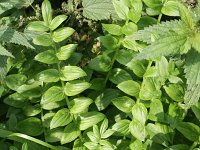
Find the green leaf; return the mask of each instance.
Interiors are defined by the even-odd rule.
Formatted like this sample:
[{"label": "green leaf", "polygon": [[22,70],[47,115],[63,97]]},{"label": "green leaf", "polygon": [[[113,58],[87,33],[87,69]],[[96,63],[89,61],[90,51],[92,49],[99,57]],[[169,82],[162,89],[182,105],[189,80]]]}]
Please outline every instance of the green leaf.
[{"label": "green leaf", "polygon": [[114,0],[112,1],[114,6],[114,7],[117,14],[121,19],[126,20],[128,15],[129,8],[123,3],[123,1]]},{"label": "green leaf", "polygon": [[13,57],[14,57],[12,54],[1,45],[0,46],[0,55],[4,56]]},{"label": "green leaf", "polygon": [[132,149],[143,150],[144,150],[144,146],[142,142],[143,141],[137,140],[136,140],[132,143],[131,143],[129,147]]},{"label": "green leaf", "polygon": [[64,132],[61,139],[61,144],[64,144],[69,143],[75,140],[81,133],[81,132],[75,123],[71,123],[65,127]]},{"label": "green leaf", "polygon": [[120,90],[127,94],[131,96],[138,96],[140,89],[140,85],[136,82],[132,80],[129,80],[122,82],[116,86],[120,89]]},{"label": "green leaf", "polygon": [[200,102],[197,103],[191,107],[193,112],[194,112],[195,115],[198,120],[200,120]]},{"label": "green leaf", "polygon": [[145,75],[146,69],[146,61],[142,60],[144,61],[136,61],[132,60],[130,61],[125,65],[134,72],[134,74],[138,76],[139,77],[143,77],[144,73]]},{"label": "green leaf", "polygon": [[132,135],[137,139],[141,141],[144,141],[147,135],[146,128],[145,130],[145,125],[134,119],[135,120],[132,120],[129,126],[129,129]]},{"label": "green leaf", "polygon": [[156,78],[155,76],[155,78],[151,77],[147,77],[149,78],[145,78],[143,82],[143,86],[142,86],[140,91],[139,96],[142,100],[152,100],[154,98],[160,98],[161,94],[162,94],[160,89],[160,87],[161,89],[160,84]]},{"label": "green leaf", "polygon": [[59,61],[60,60],[66,60],[70,58],[73,53],[76,49],[78,45],[76,44],[69,44],[65,46],[62,46],[58,51],[56,55]]},{"label": "green leaf", "polygon": [[164,88],[169,97],[173,99],[174,101],[181,102],[184,100],[184,91],[183,87],[179,84],[171,84],[168,86],[164,86]]},{"label": "green leaf", "polygon": [[100,128],[99,132],[101,136],[104,134],[108,127],[108,120],[109,119],[105,118],[102,123],[100,127]]},{"label": "green leaf", "polygon": [[102,46],[108,49],[112,49],[115,50],[118,46],[118,40],[113,36],[109,34],[105,36],[102,36],[98,37],[98,40],[101,42]]},{"label": "green leaf", "polygon": [[64,92],[62,88],[58,86],[53,86],[47,90],[42,97],[41,102],[42,105],[46,105],[47,103],[56,102],[63,100],[65,96],[64,97]]},{"label": "green leaf", "polygon": [[17,74],[10,74],[12,75],[8,75],[5,79],[5,82],[7,86],[11,89],[15,91],[22,85],[26,82],[27,78],[25,75]]},{"label": "green leaf", "polygon": [[25,46],[28,48],[34,49],[34,48],[28,41],[28,40],[23,33],[17,31],[9,27],[5,27],[7,26],[3,27],[3,25],[0,29],[0,41],[3,41],[8,43],[12,43]]},{"label": "green leaf", "polygon": [[88,112],[85,113],[81,114],[80,115],[80,127],[79,125],[80,130],[85,130],[89,128],[90,127],[91,127],[101,121],[105,118],[104,114],[103,114],[99,112],[92,111]]},{"label": "green leaf", "polygon": [[75,30],[72,28],[68,27],[64,27],[62,28],[61,28],[53,32],[53,37],[52,35],[53,41],[55,41],[57,43],[62,41],[66,39],[71,36],[74,32]]},{"label": "green leaf", "polygon": [[91,60],[89,64],[89,68],[90,68],[96,71],[101,72],[108,72],[111,68],[111,61],[110,57],[109,57],[106,55],[100,55]]},{"label": "green leaf", "polygon": [[36,55],[34,59],[37,61],[47,64],[53,64],[58,63],[58,60],[55,54],[54,50],[48,50],[43,52],[42,52]]},{"label": "green leaf", "polygon": [[74,81],[68,82],[66,83],[65,88],[64,90],[66,95],[69,96],[74,96],[79,94],[90,87],[91,85],[90,83],[82,81],[80,81],[76,80],[78,81]]},{"label": "green leaf", "polygon": [[[143,18],[142,17],[141,23],[139,22],[141,25],[141,26],[145,26],[143,30],[139,30],[139,31],[132,34],[133,35],[127,36],[130,37],[132,39],[139,40],[148,43],[152,43],[158,40],[159,38],[168,36],[170,32],[175,33],[181,33],[179,34],[185,33],[185,26],[182,21],[178,20],[167,21],[165,22],[155,24],[152,19],[153,18],[148,18],[147,16]],[[144,24],[148,22],[152,23],[146,25]],[[148,21],[149,20],[151,21]],[[152,26],[149,26],[150,25]]]},{"label": "green leaf", "polygon": [[199,126],[194,124],[195,123],[187,122],[179,122],[176,127],[177,130],[181,133],[188,139],[191,141],[199,141],[200,133],[200,128]]},{"label": "green leaf", "polygon": [[4,98],[4,103],[11,106],[18,108],[22,108],[22,107],[26,106],[27,102],[27,98],[20,94],[16,92],[17,93],[11,94],[5,99]]},{"label": "green leaf", "polygon": [[53,41],[50,35],[51,34],[46,33],[44,34],[39,35],[34,38],[33,39],[33,43],[36,45],[47,46],[51,46],[53,43]]},{"label": "green leaf", "polygon": [[131,22],[130,22],[126,24],[122,27],[121,31],[122,29],[122,33],[126,35],[127,36],[132,34],[138,30],[138,28],[136,24]]},{"label": "green leaf", "polygon": [[90,89],[95,89],[93,90],[99,91],[105,88],[105,79],[103,78],[95,78],[90,81],[91,84]]},{"label": "green leaf", "polygon": [[84,76],[86,76],[85,70],[84,72],[80,67],[74,66],[66,66],[61,69],[61,74],[62,74],[60,78],[61,80],[65,81],[69,81],[74,80],[80,78]]},{"label": "green leaf", "polygon": [[41,72],[36,75],[37,80],[44,82],[48,82],[46,83],[51,82],[55,82],[59,81],[60,76],[58,70],[54,69],[49,69],[45,70]]},{"label": "green leaf", "polygon": [[[89,106],[93,101],[92,99],[85,97],[78,97],[80,98],[76,98],[71,101],[70,102],[71,105],[70,112],[74,114],[78,114],[84,111],[85,110],[87,110]],[[81,108],[80,106],[81,103]]]},{"label": "green leaf", "polygon": [[32,21],[31,24],[30,22],[26,28],[27,30],[38,31],[44,32],[49,31],[49,27],[47,26],[46,26],[45,22],[41,21]]},{"label": "green leaf", "polygon": [[146,5],[151,8],[161,7],[162,5],[162,0],[143,0]]},{"label": "green leaf", "polygon": [[163,107],[162,101],[158,99],[154,99],[154,101],[153,99],[150,105],[150,109],[148,117],[150,120],[159,122],[163,122],[165,118],[163,117],[165,117]]},{"label": "green leaf", "polygon": [[39,114],[42,110],[40,105],[38,104],[34,105],[25,105],[27,106],[23,108],[23,111],[26,116],[35,116]]},{"label": "green leaf", "polygon": [[102,24],[103,28],[109,33],[113,35],[121,35],[122,34],[121,29],[122,29],[121,26],[120,26],[116,24]]},{"label": "green leaf", "polygon": [[179,11],[178,3],[179,4],[177,1],[168,1],[166,2],[165,2],[161,10],[162,13],[169,16],[180,16]]},{"label": "green leaf", "polygon": [[135,103],[136,102],[132,99],[126,96],[121,96],[123,97],[118,97],[112,100],[112,102],[114,105],[115,106],[120,110],[123,112],[128,113],[130,113],[132,110],[132,108]]},{"label": "green leaf", "polygon": [[130,134],[129,125],[131,121],[129,120],[123,119],[125,120],[120,120],[117,122],[112,126],[112,130],[116,131],[114,133],[114,135],[119,136],[126,136]]},{"label": "green leaf", "polygon": [[120,95],[119,90],[113,89],[104,89],[104,91],[100,93],[101,94],[97,96],[95,100],[95,104],[97,108],[99,111],[103,110],[107,108],[111,102],[111,100],[119,96]]},{"label": "green leaf", "polygon": [[147,126],[147,130],[149,134],[151,139],[156,143],[163,144],[161,145],[168,146],[170,142],[171,144],[173,140],[173,136],[174,132],[173,134],[174,131],[168,126],[161,124],[157,124],[159,123],[155,124],[149,123]]},{"label": "green leaf", "polygon": [[188,150],[189,148],[189,146],[185,144],[178,144],[176,145],[170,146],[170,147],[165,150]]},{"label": "green leaf", "polygon": [[128,18],[132,21],[136,23],[140,20],[142,14],[142,10],[143,6],[142,0],[133,0],[135,1],[131,1],[131,8],[128,13]]},{"label": "green leaf", "polygon": [[46,142],[57,142],[61,141],[61,138],[63,134],[63,128],[54,128],[56,129],[47,130],[46,132],[45,139],[46,137]]},{"label": "green leaf", "polygon": [[41,134],[43,130],[41,120],[37,118],[33,117],[29,117],[31,118],[28,118],[19,122],[18,121],[17,127],[18,131],[19,131],[25,134],[32,136],[37,136]]},{"label": "green leaf", "polygon": [[109,18],[111,17],[116,18],[116,14],[113,6],[112,1],[108,0],[97,0],[93,1],[89,0],[84,0],[82,1],[83,11],[83,16],[90,19],[95,20],[111,19]]},{"label": "green leaf", "polygon": [[198,102],[200,95],[200,77],[199,73],[200,67],[200,57],[199,53],[193,50],[187,54],[187,56],[184,68],[185,68],[184,73],[185,71],[185,76],[187,80],[187,89],[185,93],[184,99],[184,103],[189,107]]},{"label": "green leaf", "polygon": [[50,123],[50,129],[56,128],[62,126],[64,126],[68,124],[72,121],[72,117],[68,109],[66,108],[62,108],[64,109],[60,109],[53,117]]},{"label": "green leaf", "polygon": [[134,120],[136,120],[142,124],[146,124],[145,123],[147,119],[147,115],[148,115],[147,109],[144,104],[140,103],[136,103],[132,108],[132,113]]},{"label": "green leaf", "polygon": [[[188,43],[187,37],[184,35],[180,35],[172,33],[166,37],[159,39],[155,42],[148,46],[144,49],[143,48],[142,52],[137,55],[134,59],[134,60],[149,59],[154,59],[163,56],[167,56],[176,54],[181,53],[186,53],[191,47],[190,43]],[[170,48],[169,50],[169,46],[170,44]]]},{"label": "green leaf", "polygon": [[51,23],[52,19],[52,11],[51,4],[48,0],[44,0],[42,4],[42,9],[41,7],[42,10],[42,14],[44,22],[45,20],[46,25],[49,25]]},{"label": "green leaf", "polygon": [[65,15],[60,15],[56,16],[51,22],[50,25],[50,29],[53,30],[54,30],[64,22],[68,17]]},{"label": "green leaf", "polygon": [[110,81],[116,84],[120,84],[120,83],[125,81],[128,80],[132,80],[132,78],[130,74],[126,71],[122,69],[118,68],[114,68],[113,70],[112,68],[109,78]]},{"label": "green leaf", "polygon": [[179,3],[178,8],[179,8],[179,12],[181,17],[181,20],[184,22],[186,26],[192,30],[195,28],[195,20],[193,18],[191,11],[185,7],[182,3]]}]

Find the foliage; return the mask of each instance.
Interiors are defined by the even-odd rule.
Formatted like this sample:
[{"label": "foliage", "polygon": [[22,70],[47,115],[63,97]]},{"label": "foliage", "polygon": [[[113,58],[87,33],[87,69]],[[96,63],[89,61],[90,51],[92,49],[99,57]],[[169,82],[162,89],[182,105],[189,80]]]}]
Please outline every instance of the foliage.
[{"label": "foliage", "polygon": [[[0,63],[0,114],[1,118],[0,129],[0,146],[2,150],[33,150],[37,149],[46,150],[50,149],[61,150],[102,150],[119,150],[123,149],[130,150],[198,150],[200,146],[200,104],[199,100],[200,94],[199,72],[200,68],[199,51],[199,20],[200,4],[196,3],[191,6],[181,1],[163,0],[97,0],[93,1],[85,0],[81,1],[69,0],[62,4],[62,10],[54,1],[44,0],[38,9],[38,1],[27,1],[23,3],[12,0],[8,2],[13,5],[8,7],[7,2],[0,2],[0,6],[6,6],[2,14],[11,10],[22,9],[35,11],[36,17],[25,19],[24,25],[16,26],[19,22],[12,21],[0,27],[1,42],[0,51],[1,58]],[[87,29],[79,29],[88,23]],[[75,15],[84,15],[78,19]],[[95,21],[102,25],[97,27]]]}]

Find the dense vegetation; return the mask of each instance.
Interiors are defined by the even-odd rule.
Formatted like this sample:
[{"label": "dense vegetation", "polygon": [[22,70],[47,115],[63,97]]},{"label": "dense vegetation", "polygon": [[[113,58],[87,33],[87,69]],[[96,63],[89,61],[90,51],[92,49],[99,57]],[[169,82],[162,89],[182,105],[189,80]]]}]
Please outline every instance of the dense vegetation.
[{"label": "dense vegetation", "polygon": [[71,150],[192,150],[200,150],[200,53],[200,2],[193,0],[84,0],[68,0],[64,1],[50,0],[0,0],[0,7],[0,122],[0,150]]}]

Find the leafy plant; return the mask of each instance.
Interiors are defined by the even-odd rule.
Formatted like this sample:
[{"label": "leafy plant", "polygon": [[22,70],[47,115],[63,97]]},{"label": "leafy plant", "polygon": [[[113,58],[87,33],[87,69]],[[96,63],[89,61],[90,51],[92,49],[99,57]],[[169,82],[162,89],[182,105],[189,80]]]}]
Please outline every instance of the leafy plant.
[{"label": "leafy plant", "polygon": [[[19,52],[11,51],[16,58],[0,59],[0,61],[7,61],[7,67],[0,67],[7,72],[0,75],[5,77],[0,86],[0,109],[0,113],[2,117],[0,128],[1,146],[3,150],[14,149],[33,150],[37,149],[74,150],[105,150],[125,149],[130,150],[152,150],[156,149],[171,150],[196,150],[200,148],[200,129],[199,125],[200,113],[198,73],[199,69],[198,50],[199,22],[199,6],[191,7],[182,2],[169,0],[123,0],[101,1],[97,0],[93,1],[83,0],[81,7],[79,2],[71,0],[61,6],[69,9],[68,11],[52,10],[52,4],[56,9],[54,1],[44,0],[41,5],[42,20],[30,21],[25,30],[25,34],[32,43],[35,49],[31,51],[25,50]],[[74,37],[84,34],[77,22],[73,25],[74,15],[71,11],[75,13],[82,11],[86,18],[94,20],[101,20],[102,31],[98,30],[91,34],[87,35],[86,40],[78,40]],[[14,35],[12,40],[17,40],[21,45],[7,45],[13,48],[21,48],[27,44]],[[87,50],[96,51],[96,55],[90,55]],[[95,33],[96,39],[91,40],[89,36]],[[12,29],[17,35],[19,33]],[[86,30],[91,32],[91,28]]]}]

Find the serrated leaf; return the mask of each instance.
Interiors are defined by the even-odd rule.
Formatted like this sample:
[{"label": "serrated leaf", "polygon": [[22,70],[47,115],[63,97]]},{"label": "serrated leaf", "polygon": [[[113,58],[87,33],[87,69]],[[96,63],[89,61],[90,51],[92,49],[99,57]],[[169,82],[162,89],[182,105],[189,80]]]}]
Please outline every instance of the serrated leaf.
[{"label": "serrated leaf", "polygon": [[120,89],[120,90],[127,94],[131,96],[138,96],[140,89],[140,84],[132,80],[128,80],[123,82],[122,82],[116,86]]},{"label": "serrated leaf", "polygon": [[82,3],[83,9],[83,13],[84,17],[94,20],[98,20],[109,19],[110,17],[114,17],[116,15],[115,12],[112,2],[113,1],[107,0],[97,0],[93,1],[89,0],[83,0]]},{"label": "serrated leaf", "polygon": [[[139,40],[145,42],[150,43],[154,42],[161,37],[164,37],[168,35],[170,33],[168,32],[174,31],[176,33],[184,33],[185,31],[185,27],[182,21],[178,20],[171,20],[173,21],[168,21],[156,24],[152,26],[145,27],[143,30],[138,30],[140,31],[136,32],[129,36],[128,37],[136,39],[134,40]],[[144,24],[144,22],[140,22],[143,24]],[[146,19],[145,17],[144,19]],[[149,19],[148,17],[147,19]]]},{"label": "serrated leaf", "polygon": [[69,81],[74,80],[80,78],[84,76],[86,76],[85,70],[84,72],[80,67],[74,66],[66,66],[61,69],[61,74],[62,74],[60,78],[61,80],[65,81]]},{"label": "serrated leaf", "polygon": [[149,59],[154,59],[158,58],[162,56],[167,56],[176,54],[181,53],[186,53],[191,47],[190,43],[188,43],[187,37],[183,35],[180,35],[171,33],[171,34],[166,37],[159,39],[153,43],[142,50],[142,52],[137,55],[134,59],[134,60]]},{"label": "serrated leaf", "polygon": [[101,121],[105,118],[105,115],[99,112],[91,111],[89,112],[85,112],[87,113],[80,114],[80,130],[85,130],[90,127],[91,127]]},{"label": "serrated leaf", "polygon": [[0,46],[0,55],[4,56],[13,57],[14,57],[12,54],[1,45]]},{"label": "serrated leaf", "polygon": [[65,86],[65,90],[64,90],[66,95],[69,96],[74,96],[79,94],[90,87],[91,85],[90,83],[83,81],[70,81],[72,82],[67,82]]},{"label": "serrated leaf", "polygon": [[184,69],[186,80],[187,78],[187,89],[185,93],[184,99],[184,103],[189,107],[197,102],[198,102],[200,95],[200,76],[199,72],[200,68],[200,57],[199,53],[193,50],[187,54],[187,56],[185,66],[184,65],[185,71]]},{"label": "serrated leaf", "polygon": [[44,93],[44,95],[42,97],[41,104],[44,105],[51,102],[55,102],[60,101],[64,99],[64,92],[62,88],[58,86],[54,86],[50,88]]},{"label": "serrated leaf", "polygon": [[72,121],[72,117],[68,109],[66,108],[62,108],[64,109],[60,109],[53,117],[50,123],[50,129],[56,128],[62,126],[64,126],[68,124]]},{"label": "serrated leaf", "polygon": [[28,48],[34,49],[34,47],[29,43],[27,39],[24,35],[24,34],[13,29],[9,27],[1,27],[0,30],[0,41],[3,41],[8,43],[12,43],[25,46]]}]

